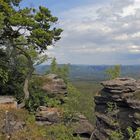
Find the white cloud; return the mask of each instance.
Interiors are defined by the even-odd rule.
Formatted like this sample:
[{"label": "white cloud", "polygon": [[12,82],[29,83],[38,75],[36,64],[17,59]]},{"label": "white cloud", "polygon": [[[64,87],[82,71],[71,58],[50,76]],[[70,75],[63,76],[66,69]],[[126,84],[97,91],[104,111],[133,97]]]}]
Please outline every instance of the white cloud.
[{"label": "white cloud", "polygon": [[[120,62],[116,60],[121,58],[116,57],[114,53],[122,58],[127,57],[127,63],[133,63],[128,56],[132,54],[140,53],[140,8],[140,0],[111,0],[111,3],[106,3],[105,5],[99,4],[101,5],[87,5],[75,8],[64,12],[60,14],[61,18],[60,25],[64,30],[61,41],[57,44],[61,47],[55,51],[59,51],[64,55],[59,55],[58,53],[54,54],[60,58],[61,58],[61,62],[66,62],[71,61],[69,62],[75,63],[75,55],[79,60],[79,64],[81,60],[81,54],[89,55],[93,55],[93,63],[95,62],[94,57],[99,54],[102,54],[103,57],[107,55],[111,57],[107,60],[103,60],[100,57],[98,61],[105,61],[105,63],[110,63],[110,60],[113,59],[115,60],[111,62]],[[122,63],[125,63],[126,61],[121,59]],[[90,57],[85,59],[91,59]],[[126,56],[121,56],[124,55]]]},{"label": "white cloud", "polygon": [[124,41],[128,39],[129,38],[127,34],[121,34],[123,35],[115,36],[114,39],[117,40],[124,40]]},{"label": "white cloud", "polygon": [[132,34],[132,38],[140,38],[140,32],[135,32],[137,33]]},{"label": "white cloud", "polygon": [[130,53],[139,54],[140,54],[140,46],[132,45],[133,46],[128,46],[128,49]]}]

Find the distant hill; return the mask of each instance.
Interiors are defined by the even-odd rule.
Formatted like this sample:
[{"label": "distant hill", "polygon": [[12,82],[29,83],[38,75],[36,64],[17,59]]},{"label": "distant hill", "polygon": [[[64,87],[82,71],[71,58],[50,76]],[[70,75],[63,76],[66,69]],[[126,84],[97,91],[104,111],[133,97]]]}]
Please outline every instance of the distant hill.
[{"label": "distant hill", "polygon": [[[105,72],[108,68],[112,67],[113,66],[103,65],[98,65],[100,66],[94,65],[69,65],[70,72],[69,76],[70,78],[70,80],[74,81],[78,80],[85,81],[99,81],[107,79],[107,76]],[[137,79],[140,78],[140,65],[127,65],[125,66],[121,66],[121,76],[133,77]],[[40,74],[44,74],[48,69],[49,71],[49,65],[41,65],[36,67],[36,73]],[[60,67],[63,65],[59,65]]]}]

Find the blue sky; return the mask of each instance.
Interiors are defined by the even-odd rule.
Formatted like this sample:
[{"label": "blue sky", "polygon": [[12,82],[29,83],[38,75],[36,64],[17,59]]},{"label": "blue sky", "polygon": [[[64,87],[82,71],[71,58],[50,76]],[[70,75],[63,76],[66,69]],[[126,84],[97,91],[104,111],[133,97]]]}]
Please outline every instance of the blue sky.
[{"label": "blue sky", "polygon": [[22,3],[23,6],[30,6],[39,7],[37,6],[42,5],[47,7],[51,10],[52,10],[53,13],[57,13],[58,10],[59,12],[63,11],[76,7],[84,5],[95,4],[102,3],[102,4],[106,2],[108,0],[58,0],[60,1],[56,0],[29,0],[31,1],[27,0],[23,0]]},{"label": "blue sky", "polygon": [[58,0],[23,0],[22,6],[37,7],[41,5],[48,7],[52,11],[53,15],[59,18],[58,24],[64,31],[62,35],[62,39],[57,43],[55,47],[50,46],[48,51],[46,53],[52,57],[56,57],[58,62],[61,63],[84,64],[94,64],[98,65],[103,64],[140,64],[140,0]]}]

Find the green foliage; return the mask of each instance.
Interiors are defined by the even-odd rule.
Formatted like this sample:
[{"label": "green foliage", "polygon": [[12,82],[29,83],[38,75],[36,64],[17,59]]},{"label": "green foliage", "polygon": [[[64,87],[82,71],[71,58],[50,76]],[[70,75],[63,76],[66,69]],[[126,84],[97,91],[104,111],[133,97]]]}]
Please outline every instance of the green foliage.
[{"label": "green foliage", "polygon": [[120,77],[121,73],[121,66],[119,65],[115,65],[115,66],[106,70],[106,74],[108,75],[109,79],[114,79]]},{"label": "green foliage", "polygon": [[49,98],[47,95],[47,94],[40,90],[41,91],[37,90],[36,91],[35,90],[33,94],[32,91],[29,99],[29,100],[26,101],[26,108],[31,112],[35,112],[38,107],[40,106],[55,107],[59,107],[60,103],[61,105],[60,101],[54,98]]},{"label": "green foliage", "polygon": [[26,119],[26,123],[29,124],[34,124],[36,120],[35,121],[35,116],[33,115],[29,115]]},{"label": "green foliage", "polygon": [[[96,90],[99,88],[97,87],[94,88],[95,91],[92,93],[91,91],[89,92],[85,92],[88,90],[83,88],[85,86],[83,85],[72,84],[68,82],[67,87],[68,92],[67,99],[65,102],[64,106],[63,104],[64,109],[64,113],[63,113],[64,118],[64,122],[66,123],[70,123],[77,115],[77,113],[80,113],[86,116],[88,120],[92,123],[96,122],[95,121],[94,110],[93,111],[94,107],[93,98],[95,94],[97,92]],[[79,90],[78,87],[81,87]],[[85,88],[87,88],[86,86]]]},{"label": "green foliage", "polygon": [[59,140],[81,140],[77,137],[75,137],[72,135],[72,131],[73,132],[71,128],[69,128],[62,124],[58,124],[50,127],[48,127],[47,132],[47,138],[50,140],[54,140],[52,139],[56,140],[54,139]]},{"label": "green foliage", "polygon": [[109,139],[110,140],[123,140],[124,138],[123,133],[120,131],[114,131],[110,134]]},{"label": "green foliage", "polygon": [[46,74],[50,73],[57,74],[59,76],[63,79],[64,79],[64,80],[67,84],[68,81],[69,69],[68,65],[65,65],[65,64],[62,66],[58,66],[57,61],[56,63],[56,58],[54,58],[53,57],[52,62],[50,66],[50,70],[46,72]]},{"label": "green foliage", "polygon": [[128,127],[127,130],[127,132],[129,136],[129,140],[133,140],[134,134],[134,133],[131,127]]},{"label": "green foliage", "polygon": [[131,127],[128,127],[127,130],[129,136],[129,140],[139,140],[140,138],[140,128],[136,128],[138,129],[134,132]]},{"label": "green foliage", "polygon": [[[1,86],[6,84],[8,82],[9,74],[7,66],[7,63],[8,62],[6,53],[1,49],[0,50],[0,80]],[[7,61],[6,63],[5,60]]]},{"label": "green foliage", "polygon": [[[133,131],[133,130],[130,126],[127,128],[128,140],[140,140],[140,128],[136,128],[138,129],[135,131]],[[109,140],[123,140],[125,137],[123,133],[119,130],[115,130],[117,131],[113,131],[110,135]]]},{"label": "green foliage", "polygon": [[137,129],[134,134],[134,140],[139,140],[140,138],[140,128],[137,128]]},{"label": "green foliage", "polygon": [[58,70],[57,61],[56,63],[56,58],[53,58],[50,66],[50,72],[51,72],[55,74],[57,74]]},{"label": "green foliage", "polygon": [[[109,102],[107,103],[107,113],[108,115],[115,115],[114,113],[116,113],[116,112],[118,108],[117,108],[117,106],[115,102]],[[116,115],[117,115],[117,114]]]},{"label": "green foliage", "polygon": [[20,102],[23,97],[23,96],[22,92],[23,93],[22,89],[24,78],[24,72],[25,68],[24,67],[20,67],[22,62],[22,60],[18,65],[18,61],[17,60],[17,65],[14,67],[13,68],[14,64],[10,64],[14,61],[9,58],[7,53],[6,50],[4,50],[0,49],[0,84],[1,82],[0,87],[1,96],[2,95],[12,95],[16,97],[17,97],[18,101]]},{"label": "green foliage", "polygon": [[61,101],[55,98],[49,98],[47,95],[45,98],[46,104],[46,106],[51,107],[59,107],[61,105]]},{"label": "green foliage", "polygon": [[35,112],[38,107],[41,106],[46,105],[46,100],[45,99],[46,95],[40,90],[41,91],[38,90],[36,91],[34,91],[34,93],[31,92],[29,100],[26,101],[26,108],[31,112]]},{"label": "green foliage", "polygon": [[[75,80],[77,81],[72,81],[72,85],[70,84],[71,85],[70,92],[72,94],[68,94],[69,99],[70,98],[69,103],[71,107],[72,108],[78,112],[79,112],[85,115],[90,122],[94,124],[95,122],[95,118],[94,107],[95,105],[93,100],[95,95],[97,95],[97,94],[101,88],[102,88],[100,84],[95,82],[96,81],[89,81]],[[71,99],[71,98],[73,98],[72,102]],[[75,102],[74,104],[72,103]]]},{"label": "green foliage", "polygon": [[7,81],[8,83],[8,72],[7,72],[0,68],[0,82],[1,80],[2,84],[6,84]]},{"label": "green foliage", "polygon": [[41,106],[53,107],[57,107],[61,104],[60,100],[56,99],[58,98],[53,98],[49,97],[49,95],[43,90],[41,88],[43,81],[42,79],[37,76],[33,76],[33,77],[30,83],[30,95],[29,100],[26,101],[26,108],[31,112],[35,112],[38,107]]},{"label": "green foliage", "polygon": [[[21,8],[20,4],[21,0],[0,0],[0,53],[5,51],[4,61],[2,61],[4,65],[7,69],[6,70],[4,66],[0,72],[0,79],[2,79],[2,82],[8,84],[5,86],[1,87],[2,91],[2,93],[9,93],[14,95],[18,94],[18,100],[20,97],[20,102],[23,97],[23,96],[19,97],[21,90],[23,95],[23,91],[19,85],[24,85],[25,78],[29,81],[31,78],[32,74],[34,70],[33,65],[35,64],[39,64],[46,60],[48,58],[43,54],[46,49],[48,46],[53,44],[60,39],[60,35],[62,31],[62,29],[58,28],[55,27],[56,22],[57,24],[58,18],[53,16],[49,10],[48,8],[41,6],[37,9],[31,8],[25,7],[27,8]],[[9,76],[7,72],[11,74]],[[27,88],[24,92],[28,90]],[[19,86],[20,88],[20,93],[19,90]],[[0,64],[1,66],[1,61]]]},{"label": "green foliage", "polygon": [[109,102],[107,103],[108,109],[107,107],[107,112],[111,112],[115,109],[117,108],[115,103],[111,102]]},{"label": "green foliage", "polygon": [[65,106],[64,107],[68,108],[68,110],[72,111],[70,112],[75,112],[76,111],[77,113],[78,109],[77,108],[79,104],[79,100],[78,99],[80,96],[80,92],[70,83],[68,83],[67,86],[68,95]]}]

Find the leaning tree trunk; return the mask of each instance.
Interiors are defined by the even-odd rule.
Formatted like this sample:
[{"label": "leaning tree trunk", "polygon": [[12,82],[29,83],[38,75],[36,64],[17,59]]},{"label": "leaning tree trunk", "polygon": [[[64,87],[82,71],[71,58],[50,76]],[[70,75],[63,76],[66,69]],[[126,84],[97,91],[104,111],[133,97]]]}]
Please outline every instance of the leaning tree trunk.
[{"label": "leaning tree trunk", "polygon": [[24,51],[23,49],[19,48],[18,48],[25,56],[27,58],[28,62],[28,66],[29,70],[25,79],[23,88],[24,96],[23,102],[21,104],[20,103],[18,107],[21,108],[25,107],[25,103],[27,99],[28,100],[30,95],[29,90],[29,82],[32,76],[32,74],[34,71],[33,62],[29,54]]},{"label": "leaning tree trunk", "polygon": [[28,73],[27,77],[25,79],[23,88],[24,96],[24,100],[28,100],[30,95],[29,90],[29,82],[32,76],[32,74],[34,70],[33,66],[31,69],[30,67],[30,71]]},{"label": "leaning tree trunk", "polygon": [[28,100],[30,95],[29,88],[29,82],[32,76],[32,74],[34,70],[33,65],[30,65],[29,71],[25,79],[23,89],[24,94],[24,98],[21,104],[19,104],[19,108],[21,108],[25,107],[25,103],[27,99]]},{"label": "leaning tree trunk", "polygon": [[28,91],[29,85],[29,78],[27,76],[24,82],[24,84],[23,91],[25,96],[24,97],[25,100],[29,99],[29,89]]}]

